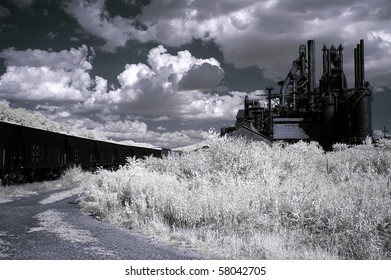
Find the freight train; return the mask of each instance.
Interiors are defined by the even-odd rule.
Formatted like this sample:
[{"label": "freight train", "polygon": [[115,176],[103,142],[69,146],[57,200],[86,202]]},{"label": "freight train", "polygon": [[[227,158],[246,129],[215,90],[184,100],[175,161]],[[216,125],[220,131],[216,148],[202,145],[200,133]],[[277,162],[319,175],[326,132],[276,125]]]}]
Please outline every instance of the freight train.
[{"label": "freight train", "polygon": [[302,140],[319,142],[324,149],[330,150],[334,143],[349,143],[353,144],[360,143],[368,136],[372,137],[372,115],[371,108],[373,92],[369,82],[365,81],[364,60],[364,40],[360,40],[360,42],[354,50],[354,62],[355,86],[349,89],[343,69],[343,46],[323,47],[323,69],[318,88],[315,84],[315,45],[314,40],[308,40],[307,45],[300,45],[298,58],[294,60],[292,66],[285,79],[278,83],[280,91],[276,93],[269,87],[265,96],[246,97],[244,101],[244,108],[238,111],[235,125],[231,127],[223,127],[220,135],[240,136],[260,141],[271,142],[280,140],[290,142]]},{"label": "freight train", "polygon": [[126,163],[126,157],[132,157],[141,158],[149,156],[160,157],[167,154],[171,151],[167,149],[160,149],[123,145],[115,143],[95,140],[62,134],[34,128],[4,122],[0,122],[0,179],[2,184],[17,183],[47,179],[56,178],[67,168],[73,165],[77,165],[83,168],[92,170],[98,167],[109,168],[115,168]]}]

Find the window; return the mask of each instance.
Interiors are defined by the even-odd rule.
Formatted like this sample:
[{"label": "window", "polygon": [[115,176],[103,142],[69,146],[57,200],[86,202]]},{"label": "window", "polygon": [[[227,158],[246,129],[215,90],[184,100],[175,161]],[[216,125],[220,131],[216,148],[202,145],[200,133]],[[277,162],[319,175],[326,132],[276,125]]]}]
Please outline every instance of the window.
[{"label": "window", "polygon": [[66,153],[62,153],[60,159],[60,165],[66,165],[67,163],[67,155]]},{"label": "window", "polygon": [[91,155],[91,164],[97,164],[99,160],[99,151],[97,147],[96,143],[94,143],[92,148]]},{"label": "window", "polygon": [[76,164],[79,163],[79,151],[80,150],[76,149],[74,151],[74,161]]},{"label": "window", "polygon": [[34,165],[39,163],[39,146],[37,146],[33,145],[32,148],[32,164]]}]

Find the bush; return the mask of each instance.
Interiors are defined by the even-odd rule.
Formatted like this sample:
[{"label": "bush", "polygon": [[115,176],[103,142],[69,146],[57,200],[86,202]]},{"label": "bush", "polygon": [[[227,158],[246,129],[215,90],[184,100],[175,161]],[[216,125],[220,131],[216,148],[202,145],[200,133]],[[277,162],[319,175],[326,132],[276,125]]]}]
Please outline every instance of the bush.
[{"label": "bush", "polygon": [[84,182],[86,188],[80,202],[84,210],[106,220],[137,230],[157,236],[162,239],[191,245],[223,258],[312,259],[388,259],[391,255],[391,249],[388,231],[391,220],[391,150],[366,144],[352,148],[337,149],[326,154],[317,143],[300,142],[288,145],[279,143],[270,146],[261,142],[248,142],[243,139],[217,138],[210,141],[210,148],[180,155],[171,155],[163,159],[149,158],[144,161],[130,160],[126,166],[115,172],[101,170],[89,180]]}]

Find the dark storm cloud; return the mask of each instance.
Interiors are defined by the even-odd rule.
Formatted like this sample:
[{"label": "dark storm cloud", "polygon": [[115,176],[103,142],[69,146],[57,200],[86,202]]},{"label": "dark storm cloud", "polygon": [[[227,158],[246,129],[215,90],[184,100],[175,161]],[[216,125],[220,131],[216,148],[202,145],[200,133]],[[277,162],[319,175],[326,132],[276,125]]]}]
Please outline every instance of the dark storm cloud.
[{"label": "dark storm cloud", "polygon": [[[384,45],[389,42],[390,32],[383,27],[391,23],[389,13],[391,4],[385,0],[366,2],[354,0],[348,1],[320,1],[300,0],[296,1],[280,0],[257,1],[253,0],[239,1],[234,0],[218,1],[200,0],[196,1],[184,0],[158,1],[106,1],[102,0],[86,1],[69,0],[63,2],[64,11],[76,20],[83,30],[106,42],[100,47],[102,51],[116,52],[118,47],[124,47],[131,41],[137,40],[141,42],[157,41],[169,46],[179,47],[185,44],[190,44],[196,38],[203,40],[212,40],[220,47],[226,62],[231,62],[238,67],[258,65],[266,76],[275,79],[284,78],[291,62],[295,57],[297,46],[309,39],[315,39],[320,49],[323,44],[335,44],[346,43],[347,49],[351,50],[349,44],[355,44],[361,37],[367,40],[367,53],[368,57],[384,56],[386,49]],[[116,13],[115,7],[122,7],[129,12]],[[346,63],[351,63],[351,57],[347,56]],[[377,71],[386,71],[387,65]]]},{"label": "dark storm cloud", "polygon": [[[276,9],[282,11],[290,11],[296,14],[305,14],[316,13],[315,15],[320,18],[334,16],[342,11],[347,7],[351,7],[357,2],[361,2],[363,1],[349,0],[345,1],[335,0],[324,1],[302,0],[297,0],[293,1],[289,0],[280,0],[278,1],[273,1],[276,3],[275,6]],[[318,13],[319,11],[323,11],[323,13]],[[334,12],[334,15],[330,14]]]},{"label": "dark storm cloud", "polygon": [[20,8],[28,8],[37,0],[11,0],[8,2],[10,2],[15,5],[19,7]]},{"label": "dark storm cloud", "polygon": [[[139,5],[140,13],[134,17],[128,18],[107,12],[109,4],[102,0],[93,1],[68,1],[65,7],[65,11],[77,20],[80,25],[89,33],[106,41],[101,50],[115,51],[117,47],[124,46],[130,40],[134,39],[141,42],[156,41],[172,46],[178,47],[184,44],[189,44],[196,38],[203,40],[212,40],[220,47],[226,61],[234,63],[238,67],[245,67],[253,65],[257,65],[264,70],[264,74],[273,79],[281,79],[285,76],[291,60],[295,59],[297,46],[309,39],[316,39],[320,47],[325,43],[337,44],[347,42],[355,42],[362,37],[377,45],[368,47],[368,55],[379,53],[384,54],[384,48],[373,40],[381,38],[383,43],[387,41],[387,32],[379,33],[385,24],[378,21],[390,21],[383,12],[390,9],[390,4],[383,0],[379,0],[368,3],[360,1],[318,1],[300,0],[296,1],[280,0],[256,1],[249,0],[245,1],[205,1],[176,0],[168,1],[152,1],[143,7]],[[136,22],[142,22],[143,29],[136,28]],[[347,57],[347,63],[351,62],[351,58]],[[290,52],[286,50],[295,50]]]},{"label": "dark storm cloud", "polygon": [[224,74],[221,68],[215,65],[212,65],[208,63],[204,63],[201,65],[195,65],[183,75],[182,79],[179,81],[178,85],[180,90],[206,89],[212,89],[218,86],[218,83],[224,78]]},{"label": "dark storm cloud", "polygon": [[4,7],[1,5],[0,6],[0,17],[5,17],[10,15],[11,14],[9,9]]},{"label": "dark storm cloud", "polygon": [[[280,0],[271,0],[267,1],[153,1],[143,9],[143,13],[138,18],[143,21],[147,29],[133,35],[140,40],[157,40],[167,45],[176,46],[190,42],[195,38],[206,40],[214,40],[220,47],[226,61],[234,63],[237,67],[244,67],[256,64],[264,70],[264,74],[275,79],[283,78],[291,62],[295,57],[297,46],[301,43],[305,43],[309,39],[316,39],[320,48],[325,44],[337,44],[346,42],[354,45],[361,37],[368,41],[368,55],[377,54],[385,55],[385,49],[378,43],[374,42],[374,34],[381,37],[383,43],[388,41],[388,31],[385,27],[385,22],[390,23],[390,17],[383,11],[389,11],[391,4],[384,0],[379,0],[370,2],[358,1],[318,1],[300,0],[296,1]],[[347,57],[347,63],[351,62],[351,57]],[[384,31],[380,36],[378,31]],[[293,55],[289,50],[294,50]]]},{"label": "dark storm cloud", "polygon": [[146,20],[154,20],[171,19],[180,16],[185,18],[189,16],[188,12],[194,11],[194,16],[199,20],[203,20],[218,17],[222,15],[226,15],[249,6],[260,1],[258,0],[244,0],[240,1],[234,0],[221,1],[199,0],[195,1],[187,0],[173,0],[171,1],[151,1],[151,4],[144,8],[140,18]]}]

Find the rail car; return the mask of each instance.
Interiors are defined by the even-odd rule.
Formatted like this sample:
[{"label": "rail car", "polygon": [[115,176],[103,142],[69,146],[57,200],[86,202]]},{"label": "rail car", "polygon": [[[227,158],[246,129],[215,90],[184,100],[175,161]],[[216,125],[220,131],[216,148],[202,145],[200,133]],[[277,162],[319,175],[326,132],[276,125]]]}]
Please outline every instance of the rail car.
[{"label": "rail car", "polygon": [[127,157],[132,157],[141,158],[149,156],[160,157],[169,153],[170,149],[160,149],[131,146],[73,136],[48,131],[4,122],[0,122],[0,179],[3,184],[31,181],[56,178],[69,166],[78,165],[87,170],[92,170],[98,167],[109,168],[115,168],[126,163]]}]

